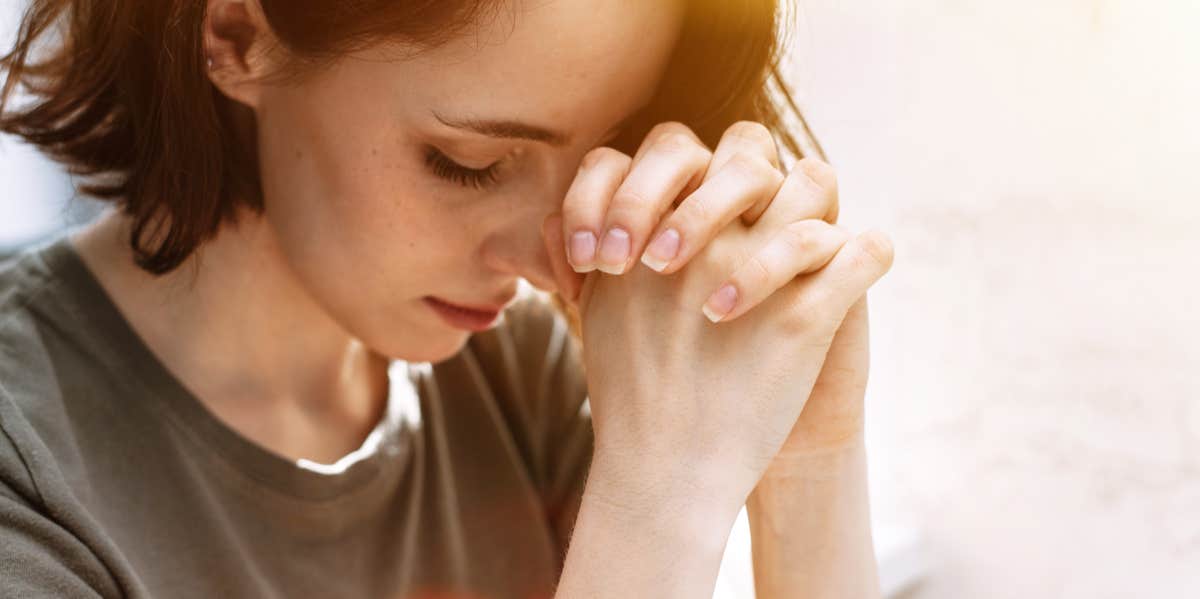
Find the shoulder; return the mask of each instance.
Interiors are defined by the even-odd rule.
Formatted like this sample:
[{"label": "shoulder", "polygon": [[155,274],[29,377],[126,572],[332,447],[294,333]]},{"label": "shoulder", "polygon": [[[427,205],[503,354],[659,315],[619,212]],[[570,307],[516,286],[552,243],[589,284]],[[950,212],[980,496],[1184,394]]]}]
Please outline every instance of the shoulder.
[{"label": "shoulder", "polygon": [[19,406],[25,403],[22,399],[47,385],[53,385],[56,380],[53,366],[47,354],[46,331],[62,324],[47,321],[46,314],[39,312],[38,304],[54,293],[54,274],[44,261],[40,252],[29,250],[0,264],[0,392],[9,403]]},{"label": "shoulder", "polygon": [[27,475],[37,478],[40,474],[59,469],[56,459],[74,444],[74,418],[78,418],[85,394],[72,392],[71,382],[80,378],[80,371],[94,372],[92,354],[80,338],[84,328],[77,313],[72,308],[77,301],[71,297],[70,272],[63,272],[57,265],[58,255],[63,249],[62,241],[43,248],[26,251],[0,265],[0,442],[0,465],[7,483],[14,485],[12,478]]},{"label": "shoulder", "polygon": [[0,259],[0,339],[20,321],[28,319],[31,315],[29,308],[38,295],[45,292],[54,275],[42,258],[42,251],[29,249],[17,254]]},{"label": "shoulder", "polygon": [[40,324],[33,307],[38,298],[45,292],[52,275],[34,250],[27,250],[0,263],[0,486],[32,505],[40,504],[41,498],[34,480],[34,471],[48,456],[32,423],[42,420],[36,413],[45,405],[34,399],[40,395],[31,390],[44,385],[56,386],[53,369],[46,359]]},{"label": "shoulder", "polygon": [[10,258],[0,265],[0,384],[7,393],[9,401],[20,406],[27,395],[43,395],[42,391],[48,386],[55,386],[58,378],[50,353],[55,344],[53,340],[67,338],[75,327],[58,307],[63,303],[64,287],[61,273],[55,269],[53,256],[63,249],[61,241],[45,248],[29,250]]},{"label": "shoulder", "polygon": [[11,596],[69,596],[112,597],[122,596],[111,570],[88,540],[96,538],[95,531],[87,528],[87,514],[77,511],[69,498],[70,492],[52,455],[4,389],[0,385],[0,579]]}]

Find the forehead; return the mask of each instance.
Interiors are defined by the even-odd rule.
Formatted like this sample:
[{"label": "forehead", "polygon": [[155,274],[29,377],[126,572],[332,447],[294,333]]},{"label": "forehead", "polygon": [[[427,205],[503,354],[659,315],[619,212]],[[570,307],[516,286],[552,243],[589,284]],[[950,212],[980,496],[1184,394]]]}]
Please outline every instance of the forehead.
[{"label": "forehead", "polygon": [[406,90],[423,97],[425,103],[456,114],[507,118],[554,124],[571,133],[590,134],[610,125],[650,100],[677,38],[683,17],[681,0],[542,0],[537,2],[517,0],[503,5],[457,38],[406,61],[405,70],[417,85]]}]

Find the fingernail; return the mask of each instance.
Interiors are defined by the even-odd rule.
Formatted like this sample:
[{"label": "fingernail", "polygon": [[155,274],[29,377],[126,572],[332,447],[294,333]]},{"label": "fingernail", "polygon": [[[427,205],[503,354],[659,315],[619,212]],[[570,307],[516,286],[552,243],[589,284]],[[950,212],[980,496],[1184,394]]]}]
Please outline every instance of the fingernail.
[{"label": "fingernail", "polygon": [[714,323],[718,322],[732,311],[736,304],[738,297],[738,293],[735,287],[731,284],[726,283],[709,297],[703,308],[704,314]]},{"label": "fingernail", "polygon": [[629,234],[623,229],[619,227],[612,227],[605,234],[600,245],[598,269],[609,274],[620,274],[629,258],[631,242]]},{"label": "fingernail", "polygon": [[589,272],[596,269],[593,263],[595,258],[596,238],[594,234],[588,231],[580,231],[572,234],[569,250],[569,256],[572,267],[575,271],[580,273]]},{"label": "fingernail", "polygon": [[671,261],[677,256],[680,246],[680,237],[678,232],[672,228],[665,231],[655,238],[641,258],[641,262],[650,268],[661,273]]}]

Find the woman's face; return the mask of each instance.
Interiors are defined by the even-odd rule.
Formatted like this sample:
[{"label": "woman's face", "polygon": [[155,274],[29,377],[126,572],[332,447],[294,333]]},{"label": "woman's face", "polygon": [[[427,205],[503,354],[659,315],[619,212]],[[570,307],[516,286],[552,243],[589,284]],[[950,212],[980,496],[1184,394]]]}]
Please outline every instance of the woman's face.
[{"label": "woman's face", "polygon": [[255,102],[266,221],[277,238],[282,257],[310,296],[351,334],[388,357],[435,362],[455,354],[471,333],[469,324],[448,321],[430,298],[461,305],[499,307],[514,298],[519,276],[542,288],[553,288],[553,278],[540,233],[542,219],[559,207],[585,152],[610,140],[618,125],[650,100],[682,23],[681,3],[637,0],[553,0],[510,7],[454,41],[410,58],[398,59],[395,49],[378,48],[354,54],[298,83],[270,85],[257,90]]}]

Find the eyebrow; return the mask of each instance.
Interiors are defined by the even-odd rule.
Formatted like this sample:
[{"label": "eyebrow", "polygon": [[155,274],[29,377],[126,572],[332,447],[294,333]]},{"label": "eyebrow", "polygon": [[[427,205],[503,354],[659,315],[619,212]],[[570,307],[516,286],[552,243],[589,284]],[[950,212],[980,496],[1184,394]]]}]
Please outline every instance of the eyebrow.
[{"label": "eyebrow", "polygon": [[[524,139],[546,143],[555,146],[567,145],[570,140],[570,136],[564,132],[516,120],[467,118],[459,119],[451,119],[432,111],[433,116],[440,122],[450,127],[472,131],[490,137],[504,139]],[[625,118],[611,129],[608,133],[613,133],[629,125],[641,110],[641,108]]]},{"label": "eyebrow", "polygon": [[440,122],[451,127],[468,130],[490,137],[508,139],[524,139],[546,143],[556,146],[566,145],[569,141],[569,136],[563,132],[515,120],[501,120],[468,118],[462,119],[449,119],[434,111],[433,116]]}]

